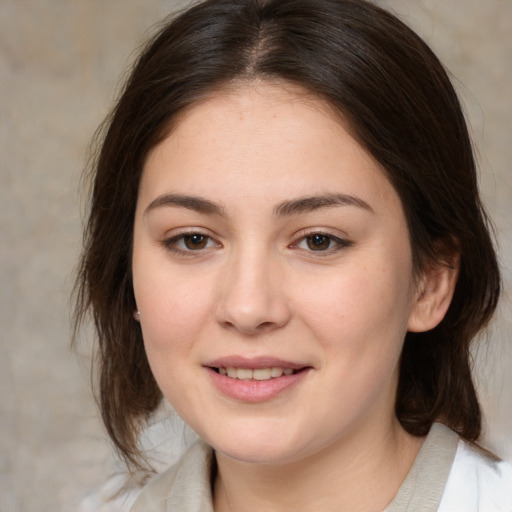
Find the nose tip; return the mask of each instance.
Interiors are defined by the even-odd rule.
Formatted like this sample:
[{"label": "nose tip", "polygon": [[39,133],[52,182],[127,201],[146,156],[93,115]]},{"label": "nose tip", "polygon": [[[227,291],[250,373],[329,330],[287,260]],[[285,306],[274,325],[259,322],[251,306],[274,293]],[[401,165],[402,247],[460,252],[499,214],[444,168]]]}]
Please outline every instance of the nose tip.
[{"label": "nose tip", "polygon": [[283,290],[282,284],[273,279],[269,268],[265,265],[265,270],[245,265],[243,269],[231,273],[229,277],[225,279],[217,309],[217,320],[225,327],[239,332],[245,335],[253,335],[278,329],[287,324],[290,318],[290,309]]},{"label": "nose tip", "polygon": [[224,326],[229,329],[235,330],[245,335],[253,335],[274,330],[284,326],[287,323],[285,314],[278,316],[276,310],[272,311],[273,314],[263,315],[259,315],[252,311],[236,311],[230,310],[225,312],[221,321]]}]

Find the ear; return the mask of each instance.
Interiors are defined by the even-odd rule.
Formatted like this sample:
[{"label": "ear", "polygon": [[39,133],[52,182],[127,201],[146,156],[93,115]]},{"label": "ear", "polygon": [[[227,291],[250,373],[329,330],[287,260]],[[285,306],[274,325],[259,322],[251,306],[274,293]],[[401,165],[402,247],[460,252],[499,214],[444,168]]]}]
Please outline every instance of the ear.
[{"label": "ear", "polygon": [[426,269],[418,285],[411,313],[408,324],[408,331],[415,332],[424,332],[433,329],[441,322],[449,308],[455,288],[458,276],[459,263],[460,259],[458,253],[444,261],[432,264]]}]

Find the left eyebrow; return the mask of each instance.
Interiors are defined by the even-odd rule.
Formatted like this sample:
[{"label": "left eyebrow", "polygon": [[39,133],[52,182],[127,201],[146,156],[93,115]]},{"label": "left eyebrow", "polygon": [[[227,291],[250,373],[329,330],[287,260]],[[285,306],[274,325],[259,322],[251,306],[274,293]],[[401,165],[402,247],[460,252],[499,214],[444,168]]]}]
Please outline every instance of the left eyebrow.
[{"label": "left eyebrow", "polygon": [[355,196],[343,194],[325,194],[318,196],[305,197],[283,202],[277,205],[274,209],[275,216],[292,216],[290,215],[305,213],[320,209],[341,206],[352,206],[361,208],[375,215],[374,210],[367,202],[360,198]]}]

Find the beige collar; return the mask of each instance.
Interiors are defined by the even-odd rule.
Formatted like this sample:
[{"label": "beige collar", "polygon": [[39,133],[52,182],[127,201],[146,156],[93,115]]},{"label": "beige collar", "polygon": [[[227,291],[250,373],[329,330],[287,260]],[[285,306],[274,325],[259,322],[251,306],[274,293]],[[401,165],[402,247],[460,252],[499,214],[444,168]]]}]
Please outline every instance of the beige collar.
[{"label": "beige collar", "polygon": [[[213,450],[205,443],[199,439],[187,450],[178,463],[156,477],[146,485],[132,507],[130,512],[213,512],[211,485],[211,475],[213,456]],[[458,436],[443,424],[434,423],[411,469],[396,495],[384,512],[432,512],[438,509],[457,448]]]}]

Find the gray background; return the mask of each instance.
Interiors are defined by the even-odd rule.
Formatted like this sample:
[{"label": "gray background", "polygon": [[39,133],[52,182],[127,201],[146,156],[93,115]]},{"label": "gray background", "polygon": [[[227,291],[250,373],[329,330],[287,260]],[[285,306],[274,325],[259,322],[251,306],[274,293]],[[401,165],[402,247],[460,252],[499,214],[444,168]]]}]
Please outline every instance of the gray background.
[{"label": "gray background", "polygon": [[[171,0],[0,0],[0,247],[0,318],[1,322],[0,369],[0,511],[74,511],[83,497],[101,484],[109,470],[109,446],[99,422],[89,390],[89,341],[84,338],[77,354],[70,351],[69,297],[81,236],[82,199],[77,192],[81,170],[85,165],[88,141],[112,103],[119,80],[136,53],[137,46],[151,33],[153,24],[180,4]],[[505,295],[498,318],[489,331],[489,342],[477,352],[480,394],[488,416],[487,444],[512,460],[512,372],[506,372],[512,363],[511,331],[512,241],[512,144],[511,135],[512,103],[512,0],[391,0],[380,2],[399,12],[404,20],[420,32],[452,72],[468,112],[482,171],[482,185],[485,201],[497,226],[505,281]]]}]

